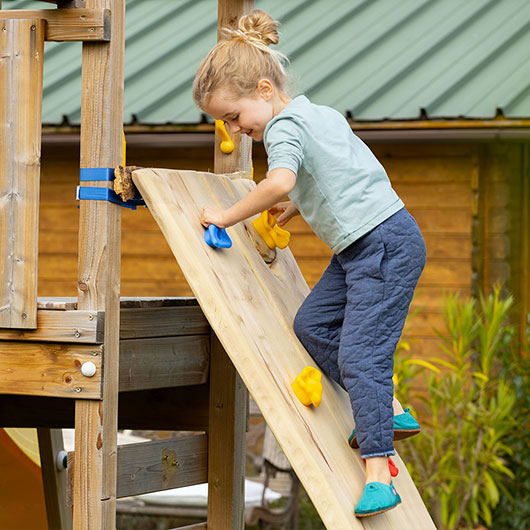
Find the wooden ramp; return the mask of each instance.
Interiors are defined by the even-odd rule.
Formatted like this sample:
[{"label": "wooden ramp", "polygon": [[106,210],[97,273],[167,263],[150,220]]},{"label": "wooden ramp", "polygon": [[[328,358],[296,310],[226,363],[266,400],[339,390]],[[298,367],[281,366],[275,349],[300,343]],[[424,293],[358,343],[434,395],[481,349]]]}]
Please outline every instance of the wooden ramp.
[{"label": "wooden ramp", "polygon": [[263,250],[249,220],[227,230],[234,244],[230,249],[213,249],[206,245],[199,220],[204,204],[217,204],[227,208],[256,185],[251,180],[235,175],[226,175],[162,169],[144,169],[133,172],[133,179],[158,224],[212,327],[226,350],[313,502],[328,530],[371,529],[418,530],[435,529],[434,525],[401,459],[397,455],[395,461],[401,471],[395,484],[404,502],[400,506],[384,514],[360,520],[353,516],[353,507],[361,495],[364,482],[364,466],[358,451],[350,449],[347,439],[353,427],[352,413],[347,394],[330,380],[323,378],[324,392],[321,406],[317,408],[303,406],[291,390],[291,382],[306,365],[316,366],[293,332],[292,325],[296,311],[309,291],[308,287],[289,249],[270,251]]}]

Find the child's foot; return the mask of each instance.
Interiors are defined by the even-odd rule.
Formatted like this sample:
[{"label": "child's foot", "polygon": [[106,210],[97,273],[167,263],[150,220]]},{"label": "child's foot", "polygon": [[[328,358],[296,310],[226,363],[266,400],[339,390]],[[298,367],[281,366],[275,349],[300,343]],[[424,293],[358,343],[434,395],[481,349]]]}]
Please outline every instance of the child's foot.
[{"label": "child's foot", "polygon": [[[410,409],[406,408],[403,414],[395,415],[393,420],[394,426],[394,440],[399,440],[407,438],[419,433],[420,431],[420,427],[418,423],[410,413]],[[356,449],[360,447],[357,442],[355,429],[354,429],[348,440],[351,447]]]},{"label": "child's foot", "polygon": [[361,498],[355,507],[354,513],[358,517],[365,517],[381,513],[391,509],[401,503],[401,498],[391,482],[390,485],[378,482],[371,482],[365,485]]}]

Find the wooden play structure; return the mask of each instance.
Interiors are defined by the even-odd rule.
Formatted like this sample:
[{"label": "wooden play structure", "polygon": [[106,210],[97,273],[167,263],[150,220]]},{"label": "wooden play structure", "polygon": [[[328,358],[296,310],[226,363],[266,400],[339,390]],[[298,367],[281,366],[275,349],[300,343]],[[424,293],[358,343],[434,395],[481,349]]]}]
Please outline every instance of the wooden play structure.
[{"label": "wooden play structure", "polygon": [[[404,503],[393,511],[360,522],[352,514],[364,482],[362,461],[346,442],[353,426],[348,398],[340,388],[325,379],[322,405],[317,409],[300,404],[289,386],[295,375],[312,362],[292,332],[292,318],[309,290],[289,249],[269,250],[246,222],[229,231],[235,246],[220,252],[205,245],[198,215],[206,201],[229,205],[251,189],[251,140],[236,136],[231,154],[222,153],[216,140],[215,173],[149,169],[133,171],[133,179],[166,238],[197,299],[120,299],[121,204],[107,200],[114,167],[122,163],[122,120],[124,33],[124,0],[57,0],[57,9],[37,11],[0,11],[0,397],[0,427],[37,427],[49,529],[114,529],[116,498],[204,482],[209,484],[207,521],[187,529],[238,530],[243,528],[244,439],[250,391],[329,530],[435,528],[403,463],[396,457],[401,472],[396,482]],[[43,55],[44,40],[83,40],[81,160],[83,187],[97,189],[80,200],[78,298],[37,299],[39,182]],[[117,428],[191,431],[188,436],[117,447]],[[251,0],[219,0],[219,25],[229,25],[254,6]],[[67,474],[58,455],[62,449],[61,428],[75,427],[75,452],[68,456]]]}]

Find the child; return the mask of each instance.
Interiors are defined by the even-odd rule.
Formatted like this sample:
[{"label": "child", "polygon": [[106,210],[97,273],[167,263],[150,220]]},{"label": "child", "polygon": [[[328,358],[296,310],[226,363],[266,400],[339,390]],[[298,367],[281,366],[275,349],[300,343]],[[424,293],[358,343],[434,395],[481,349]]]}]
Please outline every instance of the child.
[{"label": "child", "polygon": [[[328,107],[314,105],[303,95],[290,100],[284,89],[285,74],[282,64],[284,57],[268,47],[278,42],[277,23],[265,12],[257,10],[240,19],[238,30],[226,30],[227,39],[214,46],[200,66],[193,87],[193,96],[197,106],[213,117],[224,121],[230,130],[264,142],[268,157],[268,175],[246,196],[227,210],[214,206],[204,206],[201,222],[203,226],[229,227],[266,209],[277,215],[279,226],[300,213],[320,238],[330,246],[334,253],[330,264],[297,313],[294,323],[295,334],[322,369],[347,390],[351,401],[356,428],[349,440],[351,445],[360,448],[362,457],[366,459],[366,485],[354,513],[360,517],[380,513],[396,506],[401,500],[391,482],[387,458],[394,454],[393,439],[403,438],[419,432],[419,424],[395,401],[396,416],[393,410],[393,356],[416,284],[425,264],[425,244],[416,223],[392,188],[384,169],[364,143],[353,134],[347,121],[340,113]],[[288,194],[290,201],[280,202]]]}]

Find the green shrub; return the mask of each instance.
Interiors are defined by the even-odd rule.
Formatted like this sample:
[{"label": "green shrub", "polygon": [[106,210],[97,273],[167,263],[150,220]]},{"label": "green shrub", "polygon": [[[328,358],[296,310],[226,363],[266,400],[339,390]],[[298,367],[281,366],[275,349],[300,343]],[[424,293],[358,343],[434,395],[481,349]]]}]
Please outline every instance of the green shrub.
[{"label": "green shrub", "polygon": [[[490,296],[477,301],[471,298],[462,299],[459,294],[447,294],[444,303],[445,331],[437,332],[444,355],[428,361],[408,358],[401,354],[396,357],[396,395],[401,402],[411,404],[420,418],[423,433],[401,444],[400,451],[438,528],[457,529],[463,522],[474,526],[481,520],[490,526],[492,522],[492,509],[499,503],[501,489],[507,492],[505,485],[513,473],[507,466],[506,458],[513,452],[506,442],[514,426],[512,412],[516,399],[516,393],[498,359],[504,355],[514,336],[512,328],[506,325],[508,313],[513,301],[511,297],[501,300],[499,287]],[[420,393],[413,391],[420,385],[423,377],[427,389]]]},{"label": "green shrub", "polygon": [[[526,530],[530,522],[530,448],[528,438],[530,431],[530,359],[528,358],[529,348],[530,328],[526,333],[526,341],[521,348],[515,348],[503,358],[505,376],[511,381],[516,393],[517,399],[512,414],[516,422],[516,427],[508,433],[505,443],[513,450],[508,459],[508,467],[514,472],[514,479],[508,483],[506,490],[502,492],[499,504],[495,510],[493,517],[492,530]],[[521,358],[521,350],[524,356]]]}]

